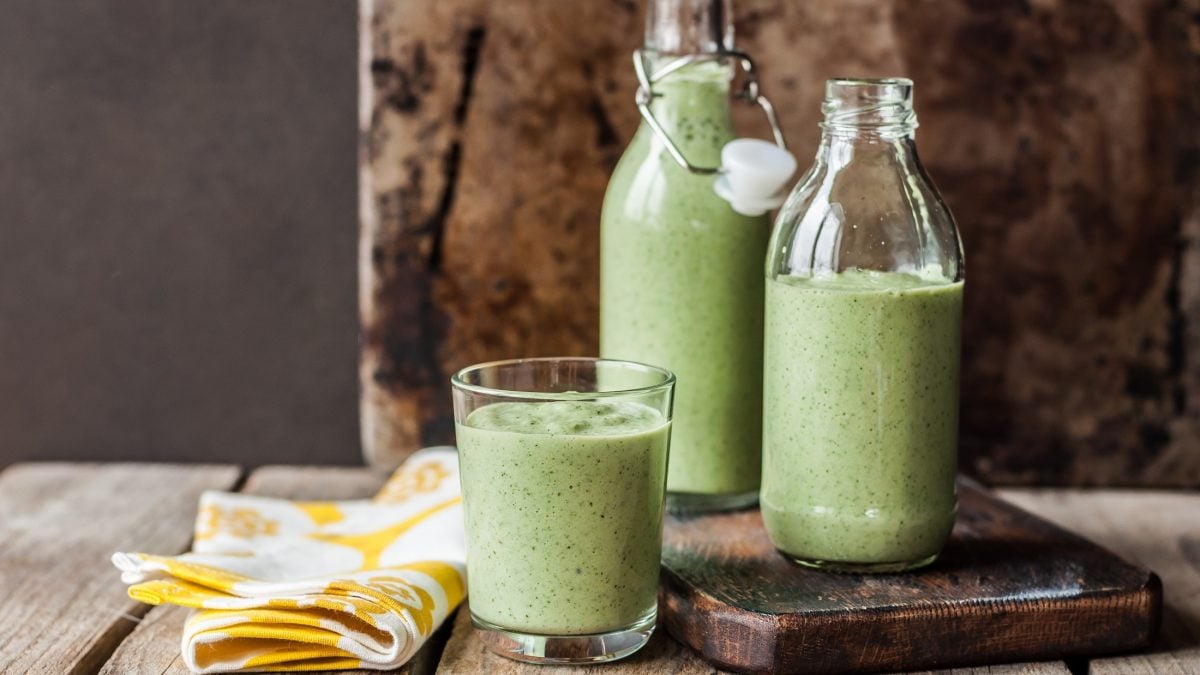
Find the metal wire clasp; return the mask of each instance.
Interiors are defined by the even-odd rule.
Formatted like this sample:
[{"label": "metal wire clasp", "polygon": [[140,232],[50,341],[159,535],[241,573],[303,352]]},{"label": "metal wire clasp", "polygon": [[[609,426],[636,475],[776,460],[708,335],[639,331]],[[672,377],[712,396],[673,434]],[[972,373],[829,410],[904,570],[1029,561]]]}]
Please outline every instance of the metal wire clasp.
[{"label": "metal wire clasp", "polygon": [[719,52],[708,54],[691,54],[678,57],[668,62],[655,72],[650,73],[647,66],[648,56],[646,50],[639,49],[633,53],[634,67],[639,84],[635,99],[639,111],[643,119],[663,142],[668,152],[681,168],[698,175],[713,175],[722,172],[720,167],[702,167],[691,164],[655,117],[651,109],[652,100],[664,94],[654,92],[653,84],[684,67],[698,63],[733,59],[741,68],[744,74],[744,83],[740,91],[734,94],[734,98],[756,105],[762,108],[769,122],[776,145],[785,150],[787,146],[773,106],[760,91],[755,67],[752,58],[744,52],[724,49]]}]

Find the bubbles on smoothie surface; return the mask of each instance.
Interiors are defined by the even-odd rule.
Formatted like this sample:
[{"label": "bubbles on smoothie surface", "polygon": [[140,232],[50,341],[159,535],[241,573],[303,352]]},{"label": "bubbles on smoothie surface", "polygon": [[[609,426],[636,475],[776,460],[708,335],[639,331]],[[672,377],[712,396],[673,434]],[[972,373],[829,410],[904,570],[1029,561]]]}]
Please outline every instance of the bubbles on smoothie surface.
[{"label": "bubbles on smoothie surface", "polygon": [[627,401],[548,401],[544,402],[504,402],[491,404],[477,409],[467,417],[467,425],[479,429],[550,435],[604,436],[638,433],[657,428],[663,424],[664,418],[657,410],[641,404]]}]

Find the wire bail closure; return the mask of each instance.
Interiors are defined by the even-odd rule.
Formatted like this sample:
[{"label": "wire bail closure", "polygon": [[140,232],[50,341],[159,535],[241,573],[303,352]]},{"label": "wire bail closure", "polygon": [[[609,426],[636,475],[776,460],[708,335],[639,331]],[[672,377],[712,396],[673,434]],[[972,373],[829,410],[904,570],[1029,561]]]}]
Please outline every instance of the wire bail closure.
[{"label": "wire bail closure", "polygon": [[695,175],[714,175],[722,172],[721,167],[702,167],[691,164],[655,117],[650,106],[653,99],[664,95],[654,91],[653,85],[667,76],[687,66],[699,63],[732,59],[739,65],[744,74],[744,85],[733,97],[763,109],[771,128],[775,144],[786,152],[787,146],[773,106],[760,90],[753,60],[747,53],[736,50],[722,49],[718,52],[709,54],[689,54],[674,59],[655,72],[649,73],[647,65],[648,55],[646,50],[638,49],[633,53],[634,67],[639,84],[635,99],[640,115],[664,144],[668,152],[680,167]]}]

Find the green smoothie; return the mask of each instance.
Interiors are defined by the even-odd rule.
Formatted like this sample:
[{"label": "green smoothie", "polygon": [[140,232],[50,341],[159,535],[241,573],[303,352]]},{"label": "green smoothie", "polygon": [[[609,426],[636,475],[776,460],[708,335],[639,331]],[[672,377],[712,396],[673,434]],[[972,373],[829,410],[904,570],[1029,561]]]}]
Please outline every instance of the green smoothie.
[{"label": "green smoothie", "polygon": [[811,278],[783,276],[767,282],[765,378],[764,475],[761,497],[763,519],[774,544],[783,552],[803,562],[877,564],[925,562],[940,551],[954,522],[962,282],[952,283],[933,274],[918,275],[850,271]]},{"label": "green smoothie", "polygon": [[[760,477],[763,267],[769,233],[768,218],[740,216],[713,191],[713,176],[692,175],[676,164],[653,131],[643,123],[613,173],[604,202],[601,231],[600,353],[603,357],[633,360],[669,368],[677,376],[668,485],[669,492],[753,499]],[[653,110],[664,128],[691,163],[717,166],[721,147],[734,137],[729,110],[729,69],[710,63],[686,67],[658,84]]]},{"label": "green smoothie", "polygon": [[457,428],[467,532],[470,609],[476,617],[509,630],[545,635],[574,635],[618,631],[652,615],[656,607],[669,424],[657,410],[634,402],[553,401],[495,403],[475,410]]}]

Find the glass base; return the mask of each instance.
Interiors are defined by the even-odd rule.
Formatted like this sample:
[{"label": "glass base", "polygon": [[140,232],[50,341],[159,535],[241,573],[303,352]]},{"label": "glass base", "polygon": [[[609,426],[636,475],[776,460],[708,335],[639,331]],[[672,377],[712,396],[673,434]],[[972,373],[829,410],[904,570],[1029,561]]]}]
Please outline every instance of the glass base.
[{"label": "glass base", "polygon": [[938,556],[937,553],[921,559],[910,561],[871,563],[862,563],[822,560],[802,558],[780,551],[780,553],[792,561],[802,566],[829,572],[848,574],[872,574],[895,573],[909,571],[924,567],[934,562]]},{"label": "glass base", "polygon": [[523,662],[550,664],[573,664],[605,662],[620,659],[633,654],[645,645],[654,631],[657,617],[657,608],[652,608],[647,614],[630,626],[610,632],[578,635],[538,635],[509,630],[483,620],[472,614],[471,619],[477,634],[489,650],[504,657]]},{"label": "glass base", "polygon": [[668,512],[676,515],[705,513],[736,510],[747,508],[753,506],[758,502],[759,494],[757,490],[752,492],[729,494],[716,494],[673,492],[667,492],[666,504]]}]

